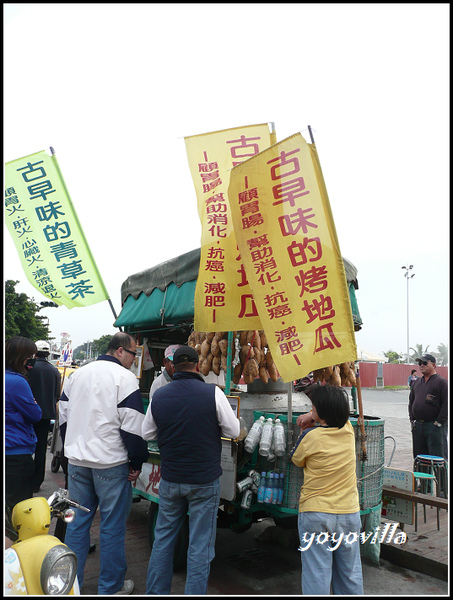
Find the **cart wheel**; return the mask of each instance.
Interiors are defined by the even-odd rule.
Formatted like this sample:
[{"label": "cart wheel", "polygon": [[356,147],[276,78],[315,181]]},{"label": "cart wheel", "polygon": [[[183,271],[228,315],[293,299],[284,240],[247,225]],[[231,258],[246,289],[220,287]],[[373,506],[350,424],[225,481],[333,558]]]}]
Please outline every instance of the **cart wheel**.
[{"label": "cart wheel", "polygon": [[57,473],[59,471],[60,465],[60,459],[58,456],[54,456],[51,463],[51,470],[53,473]]},{"label": "cart wheel", "polygon": [[[186,567],[187,559],[187,554],[189,542],[189,523],[188,516],[186,515],[177,538],[174,550],[173,565],[174,571],[178,571],[183,569]],[[151,550],[154,542],[154,530],[156,525],[159,506],[157,503],[151,501],[149,510],[148,533],[148,537]]]}]

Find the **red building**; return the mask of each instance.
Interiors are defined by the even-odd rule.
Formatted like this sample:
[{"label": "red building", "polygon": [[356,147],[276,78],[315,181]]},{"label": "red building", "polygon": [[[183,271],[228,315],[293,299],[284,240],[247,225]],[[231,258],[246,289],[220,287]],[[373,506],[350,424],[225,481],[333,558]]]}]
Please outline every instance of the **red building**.
[{"label": "red building", "polygon": [[[408,378],[414,368],[417,369],[417,375],[421,376],[416,365],[369,362],[359,362],[359,367],[361,387],[373,387],[396,386],[407,386]],[[448,380],[448,366],[446,367],[437,367],[436,372],[443,377]]]}]

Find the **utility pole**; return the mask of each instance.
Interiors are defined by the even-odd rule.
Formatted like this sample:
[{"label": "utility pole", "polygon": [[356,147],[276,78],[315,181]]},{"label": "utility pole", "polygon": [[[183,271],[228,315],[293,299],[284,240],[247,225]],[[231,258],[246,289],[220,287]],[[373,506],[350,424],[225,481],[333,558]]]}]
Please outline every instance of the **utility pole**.
[{"label": "utility pole", "polygon": [[413,268],[413,265],[408,265],[410,266],[403,266],[400,268],[405,269],[404,277],[405,275],[407,282],[407,354],[406,358],[407,364],[410,364],[409,353],[409,297],[409,280],[413,278],[415,274],[414,272],[411,276],[409,273]]}]

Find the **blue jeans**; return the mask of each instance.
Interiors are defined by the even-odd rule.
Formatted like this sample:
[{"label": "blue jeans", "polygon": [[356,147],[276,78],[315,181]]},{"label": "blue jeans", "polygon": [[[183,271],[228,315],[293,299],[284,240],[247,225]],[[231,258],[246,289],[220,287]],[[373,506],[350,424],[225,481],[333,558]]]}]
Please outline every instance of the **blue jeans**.
[{"label": "blue jeans", "polygon": [[[342,514],[334,514],[318,512],[300,512],[298,519],[298,524],[302,565],[302,595],[330,595],[332,585],[332,592],[336,595],[363,595],[363,585],[360,552],[360,534],[361,524],[360,513]],[[342,532],[344,535],[342,541],[338,545]]]},{"label": "blue jeans", "polygon": [[185,595],[206,595],[211,562],[215,555],[215,541],[220,492],[220,479],[215,480],[206,484],[181,484],[169,482],[161,479],[159,486],[159,508],[154,535],[154,542],[148,568],[146,594],[157,595],[170,595],[173,570],[173,555],[175,543],[181,526],[188,511],[189,513],[189,546],[187,560],[187,571],[185,591]]},{"label": "blue jeans", "polygon": [[78,569],[77,574],[80,588],[82,588],[84,575],[84,568],[90,545],[90,528],[98,506],[100,511],[101,518],[100,529],[100,571],[98,585],[98,595],[105,595],[113,594],[122,588],[127,568],[125,550],[125,543],[126,523],[130,510],[132,498],[132,490],[131,485],[127,478],[129,474],[129,465],[125,464],[105,469],[97,469],[75,466],[68,463],[68,488],[70,498],[79,503],[83,506],[90,509],[90,513],[86,513],[76,508],[76,519],[66,527],[65,544],[76,553],[78,561]]}]

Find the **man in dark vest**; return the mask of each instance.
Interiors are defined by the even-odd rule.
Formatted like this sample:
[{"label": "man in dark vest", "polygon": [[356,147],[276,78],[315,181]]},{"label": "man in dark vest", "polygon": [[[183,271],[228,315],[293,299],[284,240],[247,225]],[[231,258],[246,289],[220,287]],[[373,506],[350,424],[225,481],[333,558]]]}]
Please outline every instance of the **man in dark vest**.
[{"label": "man in dark vest", "polygon": [[190,532],[185,595],[202,595],[206,594],[211,561],[214,557],[217,517],[220,493],[221,459],[221,437],[236,438],[240,431],[240,424],[222,390],[214,384],[207,384],[199,373],[197,350],[188,346],[182,346],[174,352],[173,361],[176,370],[171,383],[155,391],[143,423],[142,434],[145,440],[158,440],[161,458],[161,480],[159,486],[159,508],[155,530],[153,547],[148,568],[146,594],[161,595],[170,594],[173,569],[173,551],[180,527],[188,511]]},{"label": "man in dark vest", "polygon": [[37,443],[35,452],[34,465],[35,469],[34,476],[33,489],[34,493],[38,492],[45,478],[47,443],[51,419],[55,419],[56,413],[56,404],[60,397],[61,381],[61,375],[57,368],[48,361],[50,353],[50,346],[48,342],[43,340],[36,341],[37,350],[35,363],[28,380],[35,399],[42,411],[42,419],[33,425],[37,436]]},{"label": "man in dark vest", "polygon": [[447,461],[448,457],[447,435],[448,419],[448,382],[436,372],[436,358],[430,354],[425,354],[417,360],[422,376],[412,384],[409,396],[409,415],[412,427],[413,447],[413,454],[414,458],[418,455],[432,455],[442,457]]}]

